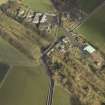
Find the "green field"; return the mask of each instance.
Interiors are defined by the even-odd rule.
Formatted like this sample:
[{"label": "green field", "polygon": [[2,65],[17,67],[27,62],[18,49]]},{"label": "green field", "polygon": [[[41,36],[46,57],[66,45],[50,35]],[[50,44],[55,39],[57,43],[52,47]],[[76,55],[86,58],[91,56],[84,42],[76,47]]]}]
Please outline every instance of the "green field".
[{"label": "green field", "polygon": [[97,7],[103,0],[80,0],[80,6],[82,10],[88,13],[89,13]]},{"label": "green field", "polygon": [[0,62],[2,62],[13,65],[33,65],[31,64],[32,62],[31,61],[16,49],[4,40],[1,38],[0,39]]},{"label": "green field", "polygon": [[94,14],[92,14],[94,15],[90,17],[85,23],[80,26],[77,30],[80,34],[84,35],[85,38],[95,45],[101,50],[105,53],[105,6],[104,6]]},{"label": "green field", "polygon": [[26,6],[27,5],[32,9],[36,11],[45,12],[53,12],[54,10],[54,8],[51,2],[49,1],[51,0],[23,0],[23,2]]},{"label": "green field", "polygon": [[42,69],[41,65],[36,65],[36,67],[23,67],[19,66],[17,67],[13,67],[8,76],[4,84],[0,90],[0,104],[3,105],[45,105],[48,92],[48,79],[45,73],[44,69]]},{"label": "green field", "polygon": [[66,93],[66,91],[64,91],[61,87],[57,86],[56,85],[55,89],[53,101],[53,105],[70,105],[70,98],[69,94]]}]

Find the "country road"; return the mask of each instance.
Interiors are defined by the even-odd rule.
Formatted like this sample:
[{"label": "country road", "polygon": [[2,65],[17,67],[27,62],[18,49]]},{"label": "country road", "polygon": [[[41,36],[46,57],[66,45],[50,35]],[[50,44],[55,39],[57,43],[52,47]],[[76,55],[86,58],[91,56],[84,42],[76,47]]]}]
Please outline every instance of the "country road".
[{"label": "country road", "polygon": [[46,105],[52,105],[53,101],[53,97],[55,86],[54,82],[51,78],[50,82],[49,91],[47,98]]},{"label": "country road", "polygon": [[53,97],[55,86],[54,82],[51,78],[51,74],[50,69],[49,71],[46,61],[45,56],[44,54],[41,58],[41,62],[44,67],[45,68],[48,75],[49,83],[49,89],[46,101],[46,105],[52,105],[53,99]]}]

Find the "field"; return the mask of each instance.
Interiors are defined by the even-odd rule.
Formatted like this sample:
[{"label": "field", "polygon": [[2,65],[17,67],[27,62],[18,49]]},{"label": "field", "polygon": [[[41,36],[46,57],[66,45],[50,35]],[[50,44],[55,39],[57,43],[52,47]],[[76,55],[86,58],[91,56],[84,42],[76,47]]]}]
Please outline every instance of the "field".
[{"label": "field", "polygon": [[[7,42],[5,38],[5,40],[0,37],[0,61],[9,64],[13,68],[9,69],[9,74],[1,89],[0,90],[0,103],[3,105],[32,105],[34,104],[43,105],[43,103],[45,103],[48,91],[48,82],[47,73],[46,75],[44,69],[40,68],[43,66],[37,64],[40,64],[39,61],[37,63],[35,59],[34,62],[34,63],[30,60],[22,53]],[[17,39],[23,44],[25,44],[25,48],[28,49],[30,44],[30,46],[31,49],[28,50],[40,48],[35,40],[27,40],[27,35],[30,35],[29,33],[27,34],[28,30],[27,32],[24,27],[10,19],[6,17],[3,18],[0,18],[2,21],[0,24],[1,27],[5,26],[5,30],[7,31],[8,35],[11,35],[14,39],[15,35]],[[36,59],[39,59],[40,55],[40,54],[39,50],[35,50],[34,57],[35,55]],[[33,42],[33,46],[31,46],[30,43]],[[3,76],[1,75],[0,75],[1,78]],[[6,19],[6,21],[3,20]],[[35,35],[34,32],[33,34]],[[23,36],[26,35],[25,37]],[[22,32],[21,30],[22,28]],[[16,34],[13,34],[14,33]],[[19,38],[20,37],[22,38]]]},{"label": "field", "polygon": [[80,0],[80,6],[82,9],[83,10],[88,13],[89,13],[96,8],[99,4],[103,2],[105,0]]},{"label": "field", "polygon": [[23,0],[23,2],[26,6],[27,5],[32,9],[36,11],[47,12],[53,12],[54,10],[54,8],[51,2],[49,1],[51,0]]},{"label": "field", "polygon": [[[40,42],[42,45],[47,43],[47,41],[34,31],[30,30],[30,28],[24,27],[24,26],[13,19],[12,19],[4,14],[0,11],[0,28],[5,29],[3,30],[7,32],[7,33],[11,34],[11,36],[15,35],[13,36],[16,37],[20,40],[25,41],[27,40],[25,39],[22,39],[26,37],[27,38],[29,36],[30,36],[27,41],[27,42],[31,40],[32,41],[32,42],[27,44],[31,44],[33,42],[36,44],[40,46]],[[34,40],[31,39],[36,39]]]},{"label": "field", "polygon": [[45,105],[46,100],[48,92],[48,79],[45,73],[44,69],[42,69],[41,65],[36,65],[36,67],[22,67],[20,66],[16,67],[16,66],[12,68],[4,84],[0,90],[0,104],[3,105]]},{"label": "field", "polygon": [[95,45],[101,50],[105,53],[105,11],[104,13],[105,9],[105,6],[102,7],[102,8],[95,13],[82,25],[76,30],[81,34],[88,40]]},{"label": "field", "polygon": [[60,87],[56,86],[55,89],[53,103],[53,105],[70,105],[70,96],[65,92],[67,91],[65,91]]},{"label": "field", "polygon": [[21,52],[27,56],[27,57],[32,59],[33,57],[35,61],[35,58],[37,63],[37,61],[40,57],[40,48],[44,46],[48,45],[48,42],[45,37],[42,37],[42,36],[38,34],[34,31],[30,29],[25,27],[21,24],[20,24],[12,19],[8,17],[4,14],[1,11],[0,22],[0,29],[3,31],[1,36],[7,41]]},{"label": "field", "polygon": [[2,4],[8,1],[6,0],[0,0],[0,4]]},{"label": "field", "polygon": [[16,49],[4,40],[1,38],[0,39],[0,62],[2,62],[12,65],[33,65],[31,64],[32,62],[31,61]]},{"label": "field", "polygon": [[[40,66],[40,59],[39,59],[41,54],[40,51],[40,47],[42,47],[42,45],[45,45],[49,43],[43,38],[35,32],[29,29],[30,28],[25,28],[25,27],[14,20],[8,17],[0,11],[0,62],[6,63],[10,65],[11,69],[10,67],[9,72],[6,79],[1,86],[1,83],[0,86],[0,104],[3,105],[45,105],[48,92],[48,81],[47,74],[45,74],[44,67],[43,69],[41,64]],[[34,58],[34,60],[29,59],[27,55],[26,57],[27,54],[32,55]],[[24,54],[24,50],[28,52]],[[3,76],[1,75],[0,75],[1,78]]]}]

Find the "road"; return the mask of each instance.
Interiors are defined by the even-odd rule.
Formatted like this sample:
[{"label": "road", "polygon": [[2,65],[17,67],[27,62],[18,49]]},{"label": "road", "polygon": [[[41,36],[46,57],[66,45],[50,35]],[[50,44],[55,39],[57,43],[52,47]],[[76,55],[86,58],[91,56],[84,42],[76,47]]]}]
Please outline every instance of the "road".
[{"label": "road", "polygon": [[45,69],[48,75],[49,81],[49,89],[47,98],[46,102],[46,105],[52,105],[53,100],[53,96],[55,87],[54,81],[51,79],[51,75],[52,75],[50,71],[52,70],[49,70],[46,62],[46,60],[44,54],[41,58],[41,62]]},{"label": "road", "polygon": [[58,40],[57,37],[55,39],[46,50],[42,52],[42,58],[44,56],[54,47]]},{"label": "road", "polygon": [[53,97],[55,86],[54,82],[51,78],[50,82],[49,91],[47,98],[46,105],[52,105],[53,101]]}]

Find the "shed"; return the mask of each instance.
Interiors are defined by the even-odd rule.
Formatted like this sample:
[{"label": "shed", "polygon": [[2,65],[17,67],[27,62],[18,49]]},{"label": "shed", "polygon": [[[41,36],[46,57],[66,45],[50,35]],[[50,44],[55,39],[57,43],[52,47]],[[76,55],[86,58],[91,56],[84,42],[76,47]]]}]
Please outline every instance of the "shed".
[{"label": "shed", "polygon": [[87,45],[86,48],[85,46],[83,50],[89,52],[87,53],[91,54],[96,51],[96,49],[90,45]]}]

